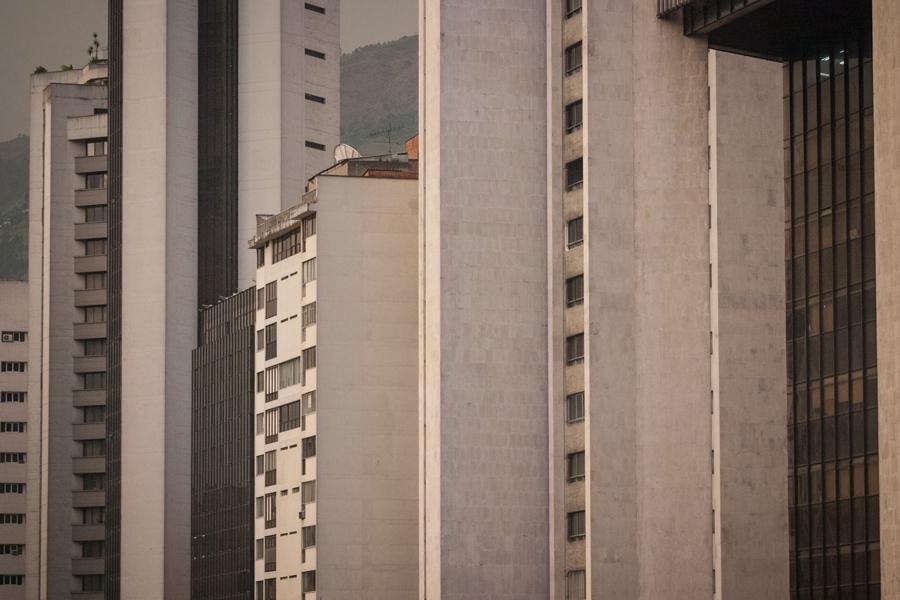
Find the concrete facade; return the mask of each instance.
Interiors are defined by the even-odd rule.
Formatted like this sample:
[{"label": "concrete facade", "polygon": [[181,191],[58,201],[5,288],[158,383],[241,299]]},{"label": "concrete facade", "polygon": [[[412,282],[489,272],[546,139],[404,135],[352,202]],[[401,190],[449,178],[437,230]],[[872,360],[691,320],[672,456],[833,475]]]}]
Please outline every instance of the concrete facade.
[{"label": "concrete facade", "polygon": [[34,334],[30,352],[34,367],[29,375],[29,505],[28,536],[33,552],[28,555],[27,597],[101,599],[103,587],[105,432],[103,424],[105,399],[106,209],[107,66],[100,60],[80,69],[32,76],[30,215],[29,250],[30,307],[29,328]]},{"label": "concrete facade", "polygon": [[[684,36],[679,23],[658,19],[653,2],[560,2],[483,7],[425,0],[421,3],[420,114],[422,145],[420,283],[420,597],[462,598],[752,598],[787,595],[787,533],[783,225],[780,69],[774,64],[709,56],[705,40]],[[710,81],[728,82],[709,112]],[[759,87],[752,108],[740,104],[750,86]],[[545,481],[547,496],[519,488]],[[738,368],[759,354],[766,358],[745,371]],[[709,152],[718,152],[720,166],[710,171]],[[744,160],[755,166],[752,176],[739,170]]]},{"label": "concrete facade", "polygon": [[32,547],[26,529],[29,523],[27,496],[29,492],[27,470],[29,466],[27,436],[30,428],[40,424],[29,422],[27,379],[32,366],[29,361],[28,283],[23,281],[0,281],[0,364],[0,451],[4,458],[0,471],[0,540],[4,548],[0,557],[0,571],[8,580],[0,590],[0,600],[21,600],[28,598],[26,558],[38,553],[37,546]]},{"label": "concrete facade", "polygon": [[[417,185],[405,171],[400,179],[375,175],[352,176],[340,165],[312,180],[301,204],[262,222],[252,245],[263,254],[258,271],[256,430],[256,597],[273,597],[391,600],[417,598],[417,400],[416,387]],[[281,239],[297,235],[294,248],[285,256]],[[277,347],[270,342],[274,331]]]}]

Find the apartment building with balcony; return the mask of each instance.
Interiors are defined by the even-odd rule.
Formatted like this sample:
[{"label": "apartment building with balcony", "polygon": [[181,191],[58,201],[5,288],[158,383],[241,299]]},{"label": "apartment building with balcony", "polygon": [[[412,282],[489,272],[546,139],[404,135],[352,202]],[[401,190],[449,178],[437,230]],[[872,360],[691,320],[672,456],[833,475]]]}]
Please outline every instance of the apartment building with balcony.
[{"label": "apartment building with balcony", "polygon": [[65,598],[97,600],[104,596],[106,342],[107,266],[107,63],[102,53],[82,69],[32,75],[29,231],[29,327],[34,333],[28,356],[33,368],[28,375],[29,446],[34,456],[28,463],[29,510],[28,542],[40,550],[28,554],[27,588],[29,598]]},{"label": "apartment building with balcony", "polygon": [[30,518],[27,501],[29,457],[28,437],[30,427],[28,405],[29,341],[28,328],[28,282],[0,280],[0,600],[24,600],[26,596],[26,552],[36,550],[29,546],[26,530]]},{"label": "apartment building with balcony", "polygon": [[312,178],[300,203],[276,215],[262,219],[250,245],[257,252],[255,398],[255,517],[254,578],[256,599],[412,599],[417,597],[417,331],[417,200],[415,143],[406,155],[346,159]]}]

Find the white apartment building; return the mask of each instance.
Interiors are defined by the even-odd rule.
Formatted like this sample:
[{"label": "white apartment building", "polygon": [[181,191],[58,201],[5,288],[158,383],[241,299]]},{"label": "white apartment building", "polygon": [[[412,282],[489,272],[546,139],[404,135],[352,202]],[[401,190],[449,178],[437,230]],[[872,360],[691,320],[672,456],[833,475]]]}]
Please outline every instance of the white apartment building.
[{"label": "white apartment building", "polygon": [[29,345],[28,402],[29,425],[28,500],[29,505],[28,544],[36,550],[28,553],[26,586],[29,599],[52,598],[102,599],[104,586],[105,516],[105,453],[107,261],[107,64],[103,51],[83,69],[36,74],[31,77],[31,129],[29,231],[29,331],[34,333]]},{"label": "white apartment building", "polygon": [[300,204],[262,220],[250,245],[257,250],[256,458],[255,587],[257,599],[401,600],[417,598],[417,317],[417,217],[416,154],[404,155],[346,160],[312,178]]},{"label": "white apartment building", "polygon": [[26,281],[0,281],[0,600],[21,600],[26,598],[26,552],[37,550],[29,547],[26,531],[30,518],[26,498],[28,490],[27,464],[36,457],[29,456],[27,438],[29,427],[27,378],[29,373],[28,334],[28,285]]}]

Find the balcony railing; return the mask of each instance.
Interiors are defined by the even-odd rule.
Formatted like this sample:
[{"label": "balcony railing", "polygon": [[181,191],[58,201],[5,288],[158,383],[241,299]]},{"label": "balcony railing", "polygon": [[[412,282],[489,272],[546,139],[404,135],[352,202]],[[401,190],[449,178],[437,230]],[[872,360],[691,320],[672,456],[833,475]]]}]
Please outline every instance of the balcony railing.
[{"label": "balcony railing", "polygon": [[658,17],[663,18],[673,13],[684,6],[693,2],[695,0],[657,0],[657,11]]}]

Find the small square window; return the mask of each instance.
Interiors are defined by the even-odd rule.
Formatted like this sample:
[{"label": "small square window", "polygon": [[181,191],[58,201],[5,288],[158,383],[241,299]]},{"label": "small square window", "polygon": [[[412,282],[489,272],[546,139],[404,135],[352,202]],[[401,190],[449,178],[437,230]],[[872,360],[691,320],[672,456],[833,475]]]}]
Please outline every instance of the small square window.
[{"label": "small square window", "polygon": [[575,306],[583,303],[584,293],[584,280],[583,275],[578,275],[566,280],[566,302],[567,306]]},{"label": "small square window", "polygon": [[584,358],[584,337],[583,333],[567,337],[565,350],[566,354],[566,360],[567,364],[574,364],[582,362]]},{"label": "small square window", "polygon": [[567,513],[567,535],[569,540],[577,540],[585,537],[585,511],[576,511]]},{"label": "small square window", "polygon": [[578,217],[567,222],[567,249],[571,249],[581,245],[583,242],[583,217]]}]

